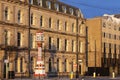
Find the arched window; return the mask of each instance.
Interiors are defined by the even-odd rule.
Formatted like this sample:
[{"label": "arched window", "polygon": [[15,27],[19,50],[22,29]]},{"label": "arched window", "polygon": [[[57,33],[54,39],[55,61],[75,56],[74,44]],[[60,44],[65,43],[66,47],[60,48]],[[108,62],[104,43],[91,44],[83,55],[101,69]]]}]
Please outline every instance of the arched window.
[{"label": "arched window", "polygon": [[49,72],[52,72],[52,58],[50,58],[49,61]]},{"label": "arched window", "polygon": [[18,14],[18,23],[22,22],[21,21],[21,11],[19,9]]},{"label": "arched window", "polygon": [[57,72],[59,72],[59,65],[60,67],[59,63],[59,59],[57,59]]},{"label": "arched window", "polygon": [[68,71],[67,70],[67,60],[65,58],[64,67],[64,72]]},{"label": "arched window", "polygon": [[73,73],[73,62],[71,62],[71,70]]},{"label": "arched window", "polygon": [[20,61],[20,72],[23,72],[23,58],[21,56]]},{"label": "arched window", "polygon": [[8,7],[6,7],[5,10],[5,15],[4,13],[5,19],[6,20],[8,20]]}]

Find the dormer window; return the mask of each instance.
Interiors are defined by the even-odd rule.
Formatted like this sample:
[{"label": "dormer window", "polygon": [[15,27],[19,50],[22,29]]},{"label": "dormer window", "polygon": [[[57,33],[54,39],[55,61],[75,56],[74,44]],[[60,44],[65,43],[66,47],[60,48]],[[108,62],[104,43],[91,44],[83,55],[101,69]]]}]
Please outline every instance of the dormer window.
[{"label": "dormer window", "polygon": [[80,16],[80,11],[78,10],[76,10],[76,14],[79,18]]},{"label": "dormer window", "polygon": [[29,0],[29,4],[33,4],[33,0]]},{"label": "dormer window", "polygon": [[54,4],[55,10],[59,11],[59,5],[60,4],[56,3]]},{"label": "dormer window", "polygon": [[42,6],[42,0],[38,0],[38,5],[41,6]]},{"label": "dormer window", "polygon": [[23,0],[19,0],[23,2],[25,1]]},{"label": "dormer window", "polygon": [[67,11],[66,6],[62,6],[62,9],[64,13],[66,13],[66,9]]},{"label": "dormer window", "polygon": [[70,14],[73,15],[73,9],[71,8],[69,8]]},{"label": "dormer window", "polygon": [[47,1],[46,4],[49,9],[51,9],[51,2],[49,1]]}]

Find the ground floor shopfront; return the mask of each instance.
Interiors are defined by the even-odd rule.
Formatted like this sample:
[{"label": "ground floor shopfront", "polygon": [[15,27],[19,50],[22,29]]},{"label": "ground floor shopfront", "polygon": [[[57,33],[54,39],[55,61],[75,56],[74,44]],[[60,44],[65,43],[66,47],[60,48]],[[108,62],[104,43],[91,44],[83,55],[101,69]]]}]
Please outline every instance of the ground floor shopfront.
[{"label": "ground floor shopfront", "polygon": [[[28,50],[17,50],[19,51],[10,50],[4,51],[6,50],[1,50],[0,53],[0,78],[8,78],[12,76],[17,77],[22,77],[20,76],[28,77],[29,75],[29,68],[31,68],[30,72],[31,72],[31,76],[34,77],[33,75],[34,73],[34,69],[36,65],[37,57],[37,50],[34,50],[30,51],[30,60],[31,64],[30,62],[31,67],[28,64],[29,61],[28,56]],[[66,76],[70,74],[71,72],[76,73],[76,55],[77,54],[73,53],[57,52],[51,51],[46,50],[45,52],[43,49],[43,58],[45,65],[45,71],[48,77],[49,76],[53,76],[57,75],[62,76]],[[79,59],[83,60],[81,61],[83,62],[79,62],[78,67],[79,74],[82,75],[85,73],[85,60],[83,55],[79,55]]]}]

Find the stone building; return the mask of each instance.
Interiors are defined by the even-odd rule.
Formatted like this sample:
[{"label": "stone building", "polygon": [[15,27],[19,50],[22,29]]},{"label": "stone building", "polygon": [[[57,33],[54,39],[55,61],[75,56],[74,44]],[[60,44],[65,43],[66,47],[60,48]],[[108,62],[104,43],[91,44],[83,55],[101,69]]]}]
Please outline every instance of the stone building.
[{"label": "stone building", "polygon": [[119,15],[105,15],[102,17],[97,17],[92,19],[88,19],[86,22],[86,23],[88,27],[88,73],[91,74],[96,71],[97,74],[104,75],[111,75],[113,71],[114,72],[117,74],[119,74],[120,72],[120,22]]},{"label": "stone building", "polygon": [[[68,75],[70,71],[71,72],[76,72],[77,68],[79,72],[79,74],[83,75],[86,70],[85,57],[85,31],[86,25],[85,27],[83,16],[79,9],[75,7],[68,5],[57,0],[30,0],[30,3],[29,0],[0,0],[0,77],[3,78],[9,77],[8,74],[15,74],[15,78],[16,77],[24,76],[28,78],[29,74],[33,74],[36,63],[37,57],[37,45],[35,41],[36,32],[39,30],[43,31],[44,35],[44,40],[42,53],[45,64],[45,68],[46,74],[53,74]],[[75,67],[76,63],[79,63],[78,68]],[[77,55],[78,53],[78,57],[77,59]]]}]

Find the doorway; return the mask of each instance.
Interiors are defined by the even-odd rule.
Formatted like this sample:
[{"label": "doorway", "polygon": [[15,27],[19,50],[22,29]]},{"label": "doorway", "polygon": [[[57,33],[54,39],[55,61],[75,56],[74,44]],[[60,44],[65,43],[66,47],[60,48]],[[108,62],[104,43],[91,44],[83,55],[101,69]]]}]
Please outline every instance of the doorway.
[{"label": "doorway", "polygon": [[81,65],[79,65],[79,73],[81,76]]}]

